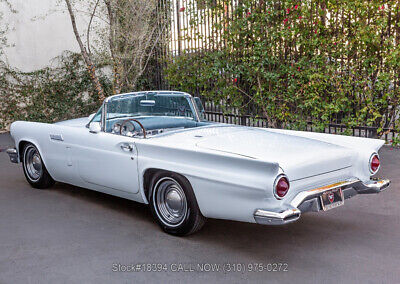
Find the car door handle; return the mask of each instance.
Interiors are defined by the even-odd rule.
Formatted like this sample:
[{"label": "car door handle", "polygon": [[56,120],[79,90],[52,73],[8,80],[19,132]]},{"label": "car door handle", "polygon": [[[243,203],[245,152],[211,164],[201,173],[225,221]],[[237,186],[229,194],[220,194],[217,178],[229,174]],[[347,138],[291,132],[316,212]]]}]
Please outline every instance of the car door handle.
[{"label": "car door handle", "polygon": [[120,144],[122,145],[120,146],[122,150],[128,152],[132,152],[134,148],[134,144],[128,143],[122,143],[124,144]]}]

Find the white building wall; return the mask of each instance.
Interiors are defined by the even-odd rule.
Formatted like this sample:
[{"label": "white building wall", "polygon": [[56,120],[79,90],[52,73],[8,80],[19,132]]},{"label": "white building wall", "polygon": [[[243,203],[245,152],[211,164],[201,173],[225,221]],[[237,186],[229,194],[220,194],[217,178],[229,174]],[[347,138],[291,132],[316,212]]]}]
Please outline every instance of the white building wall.
[{"label": "white building wall", "polygon": [[[60,55],[64,50],[75,51],[79,51],[79,47],[74,36],[68,12],[65,5],[64,1],[52,0],[9,0],[13,7],[18,13],[11,13],[4,5],[0,6],[0,11],[2,11],[4,17],[3,21],[9,24],[11,29],[7,36],[9,44],[13,44],[15,46],[6,48],[3,58],[11,67],[17,68],[23,71],[32,71],[50,65],[53,58]],[[86,32],[87,25],[84,19],[78,17],[77,22],[78,28],[82,34]]]}]

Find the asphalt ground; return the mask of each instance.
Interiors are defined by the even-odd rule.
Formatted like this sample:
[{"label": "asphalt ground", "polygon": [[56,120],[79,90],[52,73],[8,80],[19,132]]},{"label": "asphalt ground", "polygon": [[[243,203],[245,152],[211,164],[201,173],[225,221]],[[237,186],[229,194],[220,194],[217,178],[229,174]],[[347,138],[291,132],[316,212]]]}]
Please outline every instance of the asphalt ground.
[{"label": "asphalt ground", "polygon": [[[4,150],[0,155],[0,283],[128,283],[221,282],[238,283],[246,281],[276,283],[400,283],[400,151],[385,146],[380,152],[382,165],[380,176],[392,179],[392,187],[380,194],[358,196],[346,201],[342,207],[326,212],[304,214],[298,222],[283,226],[263,226],[255,224],[210,219],[199,233],[183,238],[173,237],[162,232],[153,220],[150,212],[145,205],[81,188],[58,183],[50,190],[32,189],[26,181],[20,164],[11,164]],[[13,144],[9,134],[1,134],[0,139],[0,149]],[[140,271],[123,272],[136,268],[139,264]]]}]

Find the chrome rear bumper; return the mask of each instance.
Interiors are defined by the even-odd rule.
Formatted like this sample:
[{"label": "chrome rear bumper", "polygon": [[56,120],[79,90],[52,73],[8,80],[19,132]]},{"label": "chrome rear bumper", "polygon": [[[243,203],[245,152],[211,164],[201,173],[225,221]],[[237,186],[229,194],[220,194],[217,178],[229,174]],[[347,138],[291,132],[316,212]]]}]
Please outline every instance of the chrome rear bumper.
[{"label": "chrome rear bumper", "polygon": [[321,202],[319,196],[321,196],[323,192],[337,188],[342,188],[344,197],[344,199],[348,199],[358,194],[365,194],[380,193],[390,186],[390,180],[386,179],[380,180],[372,179],[368,182],[364,183],[357,179],[348,179],[350,180],[343,181],[325,186],[301,192],[288,204],[280,210],[274,211],[276,210],[257,209],[254,213],[254,218],[257,224],[274,225],[281,225],[297,221],[303,213],[312,211],[315,212],[322,210]]},{"label": "chrome rear bumper", "polygon": [[18,153],[16,149],[14,148],[9,148],[11,149],[7,149],[6,152],[9,156],[11,162],[14,163],[18,163],[19,161],[18,157]]}]

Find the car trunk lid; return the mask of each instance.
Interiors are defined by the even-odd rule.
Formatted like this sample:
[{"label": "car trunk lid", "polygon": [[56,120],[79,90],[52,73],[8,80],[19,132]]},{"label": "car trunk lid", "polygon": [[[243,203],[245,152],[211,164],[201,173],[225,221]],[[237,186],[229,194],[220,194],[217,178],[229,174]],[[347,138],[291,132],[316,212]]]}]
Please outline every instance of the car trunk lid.
[{"label": "car trunk lid", "polygon": [[254,159],[264,160],[270,162],[277,162],[292,181],[332,172],[351,167],[356,154],[351,149],[329,143],[307,138],[291,135],[279,133],[275,133],[267,130],[254,128],[240,128],[240,131],[235,131],[235,128],[231,128],[232,131],[225,131],[222,133],[204,138],[195,145],[200,148],[236,154]]}]

